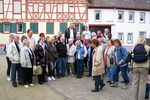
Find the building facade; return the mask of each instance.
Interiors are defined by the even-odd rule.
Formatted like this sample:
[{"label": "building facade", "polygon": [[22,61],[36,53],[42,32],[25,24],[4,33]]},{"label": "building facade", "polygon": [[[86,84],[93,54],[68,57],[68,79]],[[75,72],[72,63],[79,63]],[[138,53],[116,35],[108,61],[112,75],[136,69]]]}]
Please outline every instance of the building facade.
[{"label": "building facade", "polygon": [[[134,45],[139,37],[143,37],[150,38],[150,0],[89,0],[88,19],[88,23],[91,31],[102,30],[102,32],[104,28],[109,28],[111,32],[114,39],[120,39],[124,45]],[[134,2],[137,1],[139,2]]]},{"label": "building facade", "polygon": [[74,23],[75,27],[79,33],[83,31],[83,26],[85,25],[89,26],[90,30],[91,31],[104,30],[104,28],[109,28],[115,40],[117,38],[121,40],[124,45],[132,45],[136,42],[139,37],[143,37],[150,38],[150,0],[0,0],[0,46],[5,43],[8,39],[8,35],[11,33],[16,33],[21,36],[26,34],[26,30],[30,28],[33,32],[34,33],[34,37],[37,41],[39,33],[43,32],[47,35],[53,35],[58,33],[59,32],[64,33],[66,28],[69,27],[70,23]]},{"label": "building facade", "polygon": [[50,35],[56,34],[59,32],[64,33],[66,28],[68,27],[70,23],[74,23],[76,28],[78,32],[82,31],[81,28],[88,20],[88,15],[87,10],[88,12],[87,5],[87,1],[85,0],[0,0],[0,36],[1,36],[0,40],[0,44],[4,44],[7,40],[8,38],[8,34],[12,33],[16,33],[20,35],[26,35],[26,30],[30,28],[33,31],[35,39],[38,39],[38,33],[42,33],[41,32],[48,34],[47,35],[51,34]]}]

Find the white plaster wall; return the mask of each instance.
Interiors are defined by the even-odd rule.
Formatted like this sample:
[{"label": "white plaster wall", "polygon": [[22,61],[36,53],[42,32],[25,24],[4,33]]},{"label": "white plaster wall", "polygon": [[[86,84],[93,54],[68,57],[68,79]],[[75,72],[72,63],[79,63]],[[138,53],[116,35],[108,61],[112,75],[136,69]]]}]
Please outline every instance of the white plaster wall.
[{"label": "white plaster wall", "polygon": [[[124,34],[124,44],[127,45],[132,45],[127,43],[127,34],[129,33],[133,33],[133,45],[136,42],[139,37],[139,32],[141,31],[145,31],[146,33],[146,37],[149,38],[150,38],[150,11],[135,11],[134,9],[135,14],[134,23],[129,23],[128,17],[129,15],[129,11],[131,10],[121,10],[119,11],[124,11],[124,20],[123,22],[119,22],[118,19],[118,11],[120,10],[114,9],[89,9],[88,12],[88,20],[89,20],[88,24],[113,24],[115,25],[111,27],[113,36],[113,38],[118,38],[118,34],[119,32],[123,32]],[[101,21],[97,22],[94,19],[94,10],[101,10]],[[145,12],[146,17],[145,22],[146,23],[140,23],[139,20],[140,16],[140,12]]]}]

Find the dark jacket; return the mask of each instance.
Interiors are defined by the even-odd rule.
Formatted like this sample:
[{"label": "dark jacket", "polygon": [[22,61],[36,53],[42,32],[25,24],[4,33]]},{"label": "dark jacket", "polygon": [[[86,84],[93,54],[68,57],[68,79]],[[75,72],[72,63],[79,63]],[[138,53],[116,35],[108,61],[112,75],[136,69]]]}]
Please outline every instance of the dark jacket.
[{"label": "dark jacket", "polygon": [[[110,33],[107,34],[109,40],[110,39],[112,38],[112,34]],[[104,34],[104,38],[107,38],[105,36]]]},{"label": "dark jacket", "polygon": [[56,46],[54,44],[48,43],[47,46],[48,57],[48,61],[56,61],[58,57],[58,54]]},{"label": "dark jacket", "polygon": [[[38,44],[37,46],[36,44],[35,50],[36,64],[37,65],[41,65],[42,66],[47,64],[47,49],[45,45],[45,52],[42,47],[42,46]],[[38,61],[39,63],[40,64],[37,63]]]},{"label": "dark jacket", "polygon": [[[70,38],[70,28],[68,28],[65,32],[65,42],[68,43],[68,39]],[[76,35],[77,33],[75,28],[73,28],[74,40],[76,37]]]},{"label": "dark jacket", "polygon": [[90,50],[90,56],[89,53],[87,54],[89,62],[92,63],[92,55],[94,48],[91,46],[87,46],[87,50],[91,49]]},{"label": "dark jacket", "polygon": [[59,58],[60,57],[67,57],[67,49],[66,45],[61,42],[58,42],[56,46],[57,48]]}]

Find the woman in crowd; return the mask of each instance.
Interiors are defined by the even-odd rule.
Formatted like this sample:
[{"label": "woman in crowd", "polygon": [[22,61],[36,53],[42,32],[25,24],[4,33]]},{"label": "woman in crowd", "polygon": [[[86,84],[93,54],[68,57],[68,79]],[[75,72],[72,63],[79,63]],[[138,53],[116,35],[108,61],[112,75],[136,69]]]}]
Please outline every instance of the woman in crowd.
[{"label": "woman in crowd", "polygon": [[119,39],[115,39],[114,42],[115,48],[114,53],[115,57],[114,55],[115,59],[113,60],[115,60],[115,64],[113,76],[113,80],[114,84],[111,84],[111,87],[118,87],[119,76],[118,78],[119,74],[120,70],[122,75],[122,76],[124,80],[125,86],[122,87],[122,89],[127,89],[128,88],[129,80],[127,72],[128,74],[128,63],[126,61],[128,56],[128,52],[127,51],[122,45],[120,40]]},{"label": "woman in crowd", "polygon": [[34,58],[35,58],[34,55],[33,51],[29,48],[29,42],[26,38],[24,41],[23,39],[23,48],[21,50],[20,55],[20,59],[21,65],[23,68],[24,83],[24,87],[27,88],[30,86],[34,86],[32,83],[33,72]]},{"label": "woman in crowd", "polygon": [[92,91],[91,89],[92,92],[97,92],[102,89],[105,85],[103,82],[102,78],[101,80],[101,75],[104,74],[104,64],[103,57],[102,48],[99,44],[99,41],[97,39],[93,39],[92,42],[92,47],[94,48],[93,53],[93,59],[92,74],[93,78],[94,76],[95,82],[95,87]]},{"label": "woman in crowd", "polygon": [[68,71],[67,70],[69,76],[70,74],[70,67],[71,69],[72,75],[76,74],[75,73],[74,66],[75,59],[74,56],[76,51],[76,47],[73,43],[73,39],[68,39],[67,49],[68,61],[68,67],[67,65]]},{"label": "woman in crowd", "polygon": [[[149,61],[147,56],[147,60],[143,61],[145,60],[142,60],[146,58],[144,57],[148,54],[149,54],[150,48],[146,43],[146,39],[144,38],[139,38],[133,50],[133,55],[134,53],[133,58],[133,82],[131,87],[131,91],[133,92],[131,92],[133,96],[132,100],[144,100],[145,89],[146,81],[148,75],[149,67]],[[138,53],[138,54],[142,54],[141,55],[137,55],[136,52],[140,51],[141,48],[142,52],[141,50],[142,53]],[[136,60],[140,59],[138,63]],[[146,55],[145,54],[143,55],[144,52],[146,52]],[[137,57],[137,58],[134,57],[138,56]]]},{"label": "woman in crowd", "polygon": [[27,36],[23,35],[21,38],[21,40],[20,45],[22,49],[23,47],[23,42],[26,38],[27,40]]},{"label": "woman in crowd", "polygon": [[49,39],[49,43],[47,43],[47,47],[48,59],[48,79],[49,81],[54,80],[56,79],[54,77],[55,75],[56,62],[58,58],[58,54],[57,49],[55,45],[55,41],[56,42],[54,37],[52,37]]},{"label": "woman in crowd", "polygon": [[8,65],[7,70],[7,80],[10,81],[11,80],[10,76],[11,66],[11,62],[8,56],[8,50],[10,45],[13,41],[14,39],[14,35],[12,34],[10,35],[9,36],[9,42],[5,44],[7,45],[5,46],[4,50],[6,53],[7,67]]},{"label": "woman in crowd", "polygon": [[36,45],[35,50],[36,61],[36,65],[40,65],[41,66],[43,71],[42,74],[43,75],[38,75],[38,78],[39,84],[43,84],[43,82],[47,82],[45,78],[46,71],[47,59],[47,49],[45,43],[45,37],[41,37],[38,44]]},{"label": "woman in crowd", "polygon": [[75,44],[76,44],[77,51],[76,52],[75,59],[76,57],[76,64],[77,74],[76,78],[82,78],[83,72],[83,67],[82,69],[83,65],[84,55],[85,53],[84,48],[85,48],[83,44],[82,44],[80,40],[77,40]]},{"label": "woman in crowd", "polygon": [[104,63],[106,68],[106,72],[108,77],[108,81],[109,83],[113,83],[113,74],[114,60],[114,52],[115,46],[113,44],[113,40],[109,40],[108,43],[108,45],[105,50],[104,55]]}]

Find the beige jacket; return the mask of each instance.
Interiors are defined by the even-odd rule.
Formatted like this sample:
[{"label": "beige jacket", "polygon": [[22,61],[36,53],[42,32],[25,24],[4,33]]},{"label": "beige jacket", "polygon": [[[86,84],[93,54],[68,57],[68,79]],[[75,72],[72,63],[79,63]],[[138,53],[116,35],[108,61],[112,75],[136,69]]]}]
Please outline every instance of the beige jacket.
[{"label": "beige jacket", "polygon": [[96,48],[92,51],[94,52],[95,50],[95,53],[93,55],[93,59],[92,72],[92,76],[96,76],[101,75],[105,72],[104,69],[104,63],[103,59],[102,46],[100,46]]},{"label": "beige jacket", "polygon": [[[147,62],[139,63],[137,63],[133,62],[133,68],[145,68],[149,69],[149,60],[145,61]],[[148,53],[150,51],[150,47],[147,45],[145,45],[145,48]]]},{"label": "beige jacket", "polygon": [[[110,46],[112,47],[106,47],[104,54],[104,58],[107,52],[107,61],[106,64],[107,62],[107,67],[113,67],[115,65],[110,64],[110,59],[113,58],[114,60],[114,52],[115,46]],[[109,48],[109,49],[108,50],[108,48]]]}]

